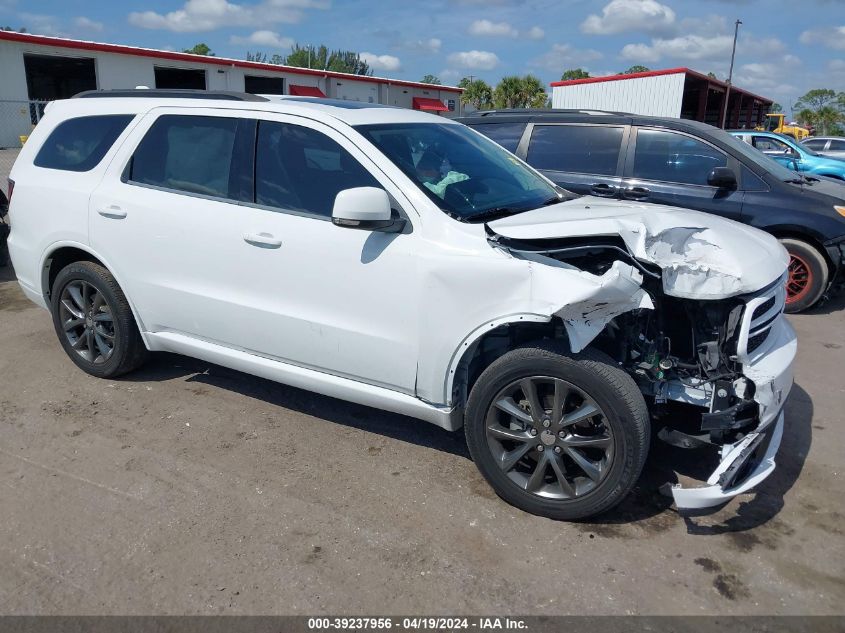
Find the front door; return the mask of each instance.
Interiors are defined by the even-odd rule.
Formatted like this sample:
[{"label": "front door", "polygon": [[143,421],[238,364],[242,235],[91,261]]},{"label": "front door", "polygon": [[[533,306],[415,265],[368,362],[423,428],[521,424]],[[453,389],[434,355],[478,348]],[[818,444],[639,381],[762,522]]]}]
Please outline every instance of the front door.
[{"label": "front door", "polygon": [[404,213],[412,207],[367,158],[334,130],[303,118],[268,115],[275,120],[243,119],[243,112],[184,110],[164,107],[149,115],[91,198],[91,243],[114,268],[148,332],[171,331],[283,361],[412,393],[416,374],[418,285],[411,244],[417,234],[386,234],[335,227],[329,219],[336,192],[354,186],[383,186]]}]

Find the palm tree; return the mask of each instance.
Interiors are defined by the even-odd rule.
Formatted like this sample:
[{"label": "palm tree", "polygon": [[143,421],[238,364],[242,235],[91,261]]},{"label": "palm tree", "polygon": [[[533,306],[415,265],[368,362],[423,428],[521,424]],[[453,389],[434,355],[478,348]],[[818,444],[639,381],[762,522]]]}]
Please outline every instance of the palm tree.
[{"label": "palm tree", "polygon": [[465,89],[461,96],[462,102],[466,105],[470,105],[479,110],[489,109],[492,105],[492,89],[486,82],[480,79],[472,80],[468,78],[463,78],[458,86]]},{"label": "palm tree", "polygon": [[515,76],[507,76],[502,78],[493,93],[493,98],[494,106],[498,109],[506,109],[524,107],[524,90],[522,78]]}]

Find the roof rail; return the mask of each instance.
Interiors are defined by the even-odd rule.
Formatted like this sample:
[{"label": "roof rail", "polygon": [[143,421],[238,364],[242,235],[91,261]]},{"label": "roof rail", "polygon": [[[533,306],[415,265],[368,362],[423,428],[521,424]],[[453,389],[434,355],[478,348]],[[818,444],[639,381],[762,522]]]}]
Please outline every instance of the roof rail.
[{"label": "roof rail", "polygon": [[137,88],[131,89],[90,90],[77,93],[71,98],[123,98],[127,97],[148,98],[173,98],[242,101],[264,102],[269,101],[267,98],[245,92],[227,91],[213,91],[193,89],[159,89]]},{"label": "roof rail", "polygon": [[631,116],[630,113],[597,109],[584,108],[576,109],[548,109],[531,108],[527,109],[507,109],[476,111],[467,116],[482,116],[506,114],[525,115],[543,115],[552,116],[562,114],[577,114],[600,115],[620,115]]}]

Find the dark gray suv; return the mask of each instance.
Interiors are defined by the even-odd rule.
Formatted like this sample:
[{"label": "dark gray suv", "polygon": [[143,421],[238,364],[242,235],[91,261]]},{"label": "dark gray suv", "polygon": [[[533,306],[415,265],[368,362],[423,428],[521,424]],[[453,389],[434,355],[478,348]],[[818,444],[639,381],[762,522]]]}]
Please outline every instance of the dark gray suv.
[{"label": "dark gray suv", "polygon": [[720,215],[764,230],[779,238],[791,255],[787,305],[787,312],[799,312],[816,304],[835,281],[841,281],[845,264],[845,184],[828,178],[809,177],[793,172],[721,130],[699,122],[607,112],[561,110],[487,111],[459,120],[502,145],[562,187],[578,194],[679,206]]}]

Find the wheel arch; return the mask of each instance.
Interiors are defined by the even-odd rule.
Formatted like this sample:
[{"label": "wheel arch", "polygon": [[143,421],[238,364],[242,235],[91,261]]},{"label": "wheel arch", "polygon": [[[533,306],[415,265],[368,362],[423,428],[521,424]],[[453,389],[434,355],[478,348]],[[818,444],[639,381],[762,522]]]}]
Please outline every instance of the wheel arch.
[{"label": "wheel arch", "polygon": [[501,355],[527,342],[543,339],[551,339],[563,341],[567,349],[571,349],[570,341],[560,319],[556,317],[529,313],[509,315],[487,321],[466,336],[455,351],[450,362],[444,386],[446,401],[458,411],[462,411],[473,385],[483,371]]},{"label": "wheel arch", "polygon": [[41,292],[47,307],[51,306],[51,296],[53,283],[60,270],[72,263],[86,261],[100,265],[112,275],[127,299],[137,326],[145,345],[149,348],[143,325],[132,299],[126,291],[126,287],[120,276],[108,262],[87,245],[76,242],[58,242],[51,245],[45,252],[42,258],[41,269]]},{"label": "wheel arch", "polygon": [[832,261],[828,252],[821,241],[809,233],[793,227],[772,227],[765,230],[778,239],[793,239],[805,242],[819,252],[827,264],[829,275],[833,275],[836,270],[836,264]]}]

